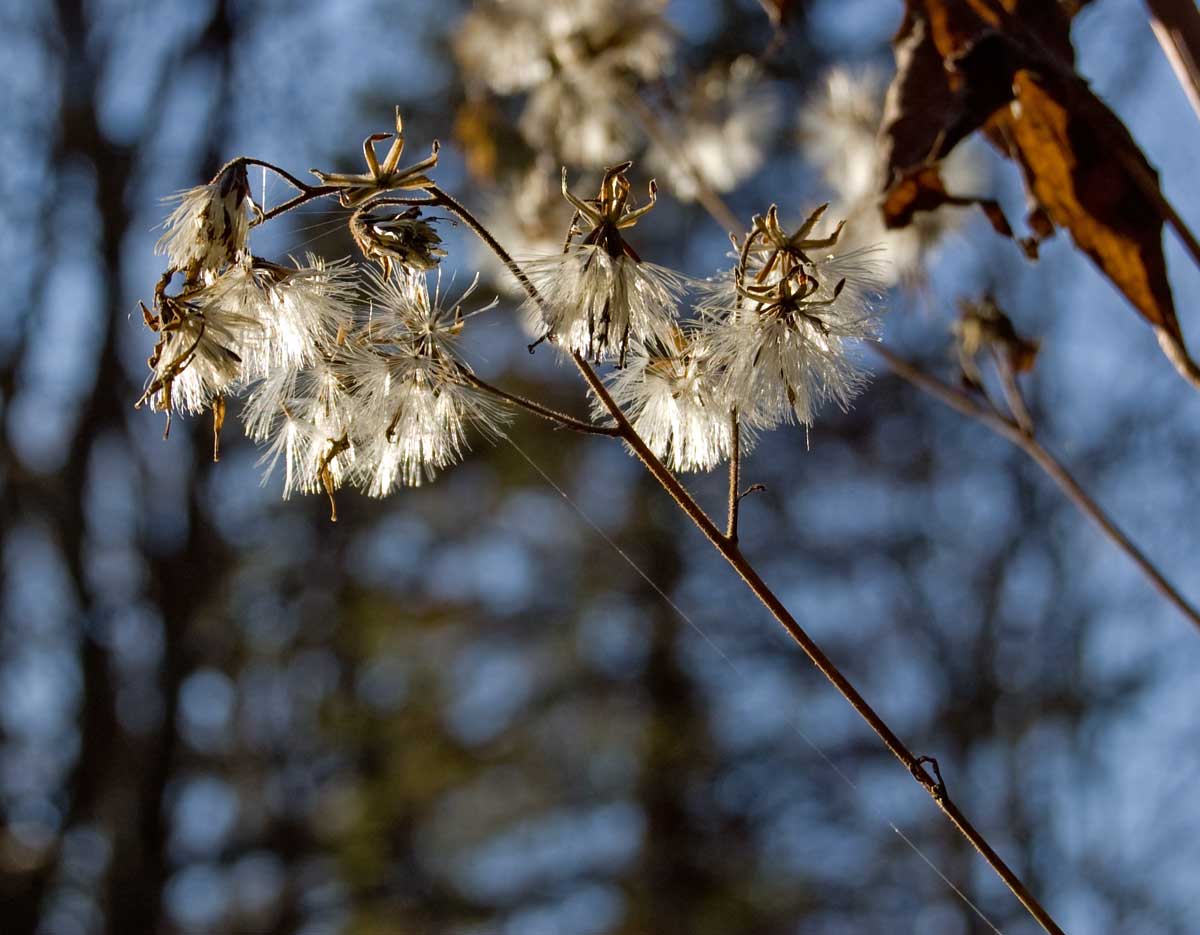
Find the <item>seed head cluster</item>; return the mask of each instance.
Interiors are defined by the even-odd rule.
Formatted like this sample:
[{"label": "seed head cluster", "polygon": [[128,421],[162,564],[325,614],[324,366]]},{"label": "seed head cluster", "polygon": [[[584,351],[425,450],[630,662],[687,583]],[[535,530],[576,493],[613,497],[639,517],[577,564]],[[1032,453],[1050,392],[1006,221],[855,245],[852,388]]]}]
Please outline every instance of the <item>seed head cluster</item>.
[{"label": "seed head cluster", "polygon": [[[479,276],[452,300],[443,289],[440,262],[447,254],[429,208],[446,207],[496,247],[494,237],[429,178],[438,154],[402,169],[403,125],[397,113],[394,132],[368,136],[363,145],[367,173],[315,172],[321,185],[311,187],[276,169],[301,194],[269,213],[252,200],[245,171],[248,160],[232,161],[210,182],[178,195],[158,245],[169,261],[143,317],[157,337],[142,402],[168,414],[213,411],[216,438],[230,397],[246,396],[241,418],[247,437],[262,446],[267,477],[282,476],[283,493],[333,493],[348,484],[375,498],[426,482],[464,457],[472,428],[491,438],[501,435],[513,404],[579,428],[588,425],[479,380],[465,358],[460,337],[474,318],[498,305],[472,303]],[[652,452],[675,471],[709,470],[732,455],[735,438],[747,451],[759,432],[789,422],[811,423],[821,402],[848,403],[863,381],[848,352],[853,341],[872,337],[877,323],[876,286],[869,253],[837,254],[841,225],[822,237],[815,233],[825,208],[817,209],[791,234],[782,227],[776,207],[754,218],[730,269],[702,282],[644,260],[626,238],[658,201],[653,180],[644,204],[634,202],[627,161],[604,171],[595,198],[576,197],[562,171],[561,193],[574,213],[563,249],[513,261],[501,247],[495,251],[526,290],[525,315],[535,323],[538,344],[601,367],[610,397]],[[305,200],[337,197],[364,264],[315,256],[276,263],[251,252],[251,229]],[[613,427],[613,413],[596,400],[592,409],[597,431],[629,433]],[[381,162],[374,145],[392,139]],[[407,188],[424,194],[397,197]]]}]

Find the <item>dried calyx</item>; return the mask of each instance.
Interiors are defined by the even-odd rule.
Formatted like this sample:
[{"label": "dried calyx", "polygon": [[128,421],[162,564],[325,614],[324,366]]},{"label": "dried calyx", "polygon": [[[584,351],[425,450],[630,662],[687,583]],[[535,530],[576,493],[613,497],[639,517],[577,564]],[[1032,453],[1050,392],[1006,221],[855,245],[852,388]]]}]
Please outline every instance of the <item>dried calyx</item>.
[{"label": "dried calyx", "polygon": [[414,206],[403,210],[390,209],[376,202],[368,202],[354,212],[350,220],[350,231],[364,257],[380,264],[386,275],[390,275],[394,265],[424,271],[434,269],[447,254],[441,246],[442,241],[431,222],[422,219],[419,207]]},{"label": "dried calyx", "polygon": [[752,429],[769,429],[786,422],[811,423],[819,406],[829,400],[845,408],[863,383],[863,375],[853,359],[851,342],[873,337],[878,323],[874,299],[877,286],[872,263],[860,253],[833,254],[843,225],[827,236],[813,236],[827,206],[819,206],[791,234],[783,228],[774,205],[762,216],[755,216],[743,241],[733,240],[739,259],[733,271],[710,282],[700,306],[700,329],[729,405],[736,409],[741,423]]},{"label": "dried calyx", "polygon": [[[345,207],[354,207],[376,195],[393,190],[426,188],[433,182],[425,173],[437,166],[439,149],[437,141],[432,144],[430,157],[401,169],[399,163],[404,147],[403,123],[400,110],[395,108],[395,133],[378,133],[368,136],[363,143],[363,152],[368,172],[359,174],[329,173],[314,169],[310,170],[323,185],[337,189],[340,203]],[[382,163],[378,159],[375,149],[376,142],[391,139],[392,143]]]},{"label": "dried calyx", "polygon": [[562,171],[562,194],[578,213],[578,220],[590,224],[591,228],[582,239],[584,245],[599,245],[612,259],[624,255],[640,263],[640,259],[619,233],[633,226],[656,205],[657,197],[657,184],[653,179],[648,184],[649,202],[641,208],[635,208],[629,204],[630,184],[626,175],[633,162],[628,161],[605,171],[598,195],[595,199],[581,200],[568,189],[566,167]]},{"label": "dried calyx", "polygon": [[655,206],[657,190],[653,180],[649,185],[649,202],[640,208],[630,204],[630,186],[626,173],[632,164],[627,162],[606,170],[597,197],[584,201],[568,189],[565,168],[562,177],[562,193],[576,211],[564,251],[528,262],[525,271],[539,294],[526,305],[541,318],[545,331],[531,349],[548,338],[564,350],[597,361],[612,360],[623,367],[632,341],[670,343],[676,324],[676,307],[685,287],[684,278],[669,270],[642,261],[622,235]]},{"label": "dried calyx", "polygon": [[837,244],[846,221],[840,221],[831,235],[818,238],[810,236],[828,208],[828,204],[819,205],[791,235],[786,232],[779,220],[777,206],[772,204],[765,216],[755,215],[752,219],[752,227],[741,250],[742,258],[739,268],[741,279],[751,267],[754,272],[753,280],[756,284],[784,280],[798,271],[811,270],[817,265],[809,255],[809,251],[831,248]]}]

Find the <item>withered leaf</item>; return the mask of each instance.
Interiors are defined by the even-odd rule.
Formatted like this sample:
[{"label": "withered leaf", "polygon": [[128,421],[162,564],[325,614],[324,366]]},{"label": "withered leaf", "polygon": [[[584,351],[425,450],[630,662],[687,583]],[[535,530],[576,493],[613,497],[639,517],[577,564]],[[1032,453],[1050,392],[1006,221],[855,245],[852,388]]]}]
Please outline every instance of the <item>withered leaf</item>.
[{"label": "withered leaf", "polygon": [[1015,99],[1011,115],[1003,122],[1013,156],[1021,163],[1027,188],[1052,222],[1069,230],[1077,246],[1087,253],[1146,319],[1178,336],[1179,332],[1162,249],[1162,216],[1127,167],[1126,160],[1136,160],[1157,187],[1157,176],[1117,117],[1078,79],[1019,70],[1013,77]]},{"label": "withered leaf", "polygon": [[[1033,205],[1029,222],[1035,236],[1017,241],[1031,258],[1037,256],[1037,242],[1053,234],[1053,223],[1068,229],[1076,242],[1149,322],[1180,338],[1162,249],[1163,202],[1156,174],[1123,124],[1074,71],[1074,55],[1069,36],[1071,11],[1062,5],[1041,0],[908,0],[904,22],[893,43],[898,70],[888,96],[883,129],[887,170],[883,207],[888,226],[906,226],[916,212],[964,201],[946,192],[936,169],[941,160],[970,134],[982,129],[990,141],[1019,164]],[[1011,237],[1011,229],[994,202],[978,201],[998,232]]]},{"label": "withered leaf", "polygon": [[916,213],[922,211],[932,211],[945,205],[963,207],[978,206],[998,234],[1016,242],[1031,259],[1037,259],[1038,239],[1034,237],[1018,239],[998,202],[994,199],[950,194],[946,189],[937,164],[920,166],[903,174],[893,182],[882,203],[881,210],[887,228],[903,228],[911,224]]}]

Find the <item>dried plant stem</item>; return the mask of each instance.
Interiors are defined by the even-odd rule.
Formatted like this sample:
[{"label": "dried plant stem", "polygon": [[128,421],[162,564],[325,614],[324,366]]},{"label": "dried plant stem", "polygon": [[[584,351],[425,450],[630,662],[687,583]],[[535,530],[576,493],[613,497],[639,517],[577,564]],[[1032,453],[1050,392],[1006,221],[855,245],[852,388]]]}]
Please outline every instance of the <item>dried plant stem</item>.
[{"label": "dried plant stem", "polygon": [[1025,452],[1060,488],[1081,512],[1092,520],[1110,540],[1134,562],[1154,587],[1194,625],[1200,629],[1200,612],[1180,594],[1152,562],[1125,534],[1079,484],[1068,470],[1036,439],[1031,428],[1027,429],[993,409],[984,406],[970,395],[931,376],[894,353],[883,344],[875,344],[875,349],[896,375],[966,416],[981,423]]},{"label": "dried plant stem", "polygon": [[243,156],[232,160],[219,170],[213,181],[217,179],[231,166],[238,164],[258,166],[271,171],[297,190],[298,194],[269,211],[264,211],[252,220],[252,226],[257,226],[314,199],[337,193],[339,189],[334,186],[315,186],[307,184],[286,170],[270,162],[256,158]]},{"label": "dried plant stem", "polygon": [[725,536],[732,542],[737,542],[740,497],[740,425],[736,408],[730,413],[731,425],[731,441],[729,463],[729,478],[727,524]]},{"label": "dried plant stem", "polygon": [[599,426],[580,420],[524,397],[504,390],[484,381],[468,371],[462,370],[462,377],[472,385],[501,399],[558,425],[581,433],[614,437],[620,433],[615,427]]},{"label": "dried plant stem", "polygon": [[1146,0],[1151,26],[1161,46],[1194,110],[1200,117],[1200,14],[1193,0]]},{"label": "dried plant stem", "polygon": [[739,575],[747,586],[797,644],[816,667],[881,739],[887,748],[925,789],[954,826],[975,848],[1027,910],[1048,933],[1062,935],[1062,931],[1053,919],[949,797],[943,784],[932,778],[920,758],[913,754],[798,623],[741,552],[736,540],[720,531],[671,472],[664,466],[632,428],[596,373],[584,359],[575,353],[573,359],[589,386],[617,422],[623,438],[656,481],[662,486]]},{"label": "dried plant stem", "polygon": [[312,200],[337,193],[339,189],[334,186],[309,186],[292,198],[265,212],[255,221],[255,226],[260,225],[297,207]]},{"label": "dried plant stem", "polygon": [[254,165],[270,170],[285,181],[299,192],[307,192],[316,187],[304,182],[283,168],[264,160],[250,157],[243,157],[239,160],[246,165]]},{"label": "dried plant stem", "polygon": [[[926,791],[959,832],[970,842],[1037,922],[1051,935],[1062,935],[1061,928],[951,800],[942,781],[933,778],[923,764],[930,760],[914,755],[798,623],[741,552],[733,530],[722,532],[675,476],[649,448],[611,396],[600,377],[581,355],[572,354],[572,359],[593,394],[600,401],[615,423],[614,434],[626,443],[645,468],[744,581],[747,586],[830,683],[877,734],[887,748]],[[534,301],[541,304],[543,299],[516,262],[466,208],[433,185],[425,190],[467,224],[509,269]],[[731,491],[735,503],[738,493],[734,476]]]}]

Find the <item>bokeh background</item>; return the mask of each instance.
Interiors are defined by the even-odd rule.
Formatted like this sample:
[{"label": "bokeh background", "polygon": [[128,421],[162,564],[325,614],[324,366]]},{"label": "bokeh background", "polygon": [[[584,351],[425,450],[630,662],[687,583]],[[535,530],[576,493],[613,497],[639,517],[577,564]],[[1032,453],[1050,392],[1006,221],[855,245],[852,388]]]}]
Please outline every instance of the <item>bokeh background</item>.
[{"label": "bokeh background", "polygon": [[[517,418],[510,443],[477,441],[467,460],[427,486],[378,501],[343,493],[335,526],[323,498],[280,500],[278,477],[261,486],[256,451],[227,429],[222,462],[212,464],[207,421],[178,419],[165,442],[161,416],[134,410],[152,341],[136,310],[163,268],[153,249],[166,195],[204,180],[235,154],[262,156],[294,171],[355,166],[361,137],[389,127],[392,105],[402,105],[414,154],[442,139],[441,185],[496,216],[515,209],[502,181],[542,156],[553,189],[559,156],[513,140],[516,101],[479,95],[451,52],[469,4],[448,1],[5,0],[0,17],[0,252],[4,298],[0,308],[0,928],[6,933],[506,933],[510,935],[1032,932],[1032,921],[620,447]],[[892,377],[865,351],[876,377],[852,409],[764,439],[742,470],[769,489],[745,502],[742,546],[787,604],[916,752],[937,755],[953,797],[1071,933],[1188,933],[1200,925],[1199,636],[1020,452]],[[949,330],[956,299],[993,288],[1019,328],[1044,342],[1026,389],[1045,441],[1192,599],[1198,599],[1200,399],[1162,360],[1150,331],[1061,234],[1034,266],[969,213],[928,258],[923,276],[891,291],[885,334],[894,347],[954,380]],[[665,14],[676,38],[670,81],[770,48],[756,80],[776,109],[760,169],[726,196],[740,218],[776,202],[798,217],[825,195],[797,131],[829,65],[892,70],[888,40],[902,15],[899,0],[800,1],[782,41],[754,0],[671,0]],[[1129,125],[1185,218],[1196,224],[1200,127],[1153,39],[1141,3],[1097,0],[1075,22],[1081,72]],[[485,290],[504,297],[469,352],[480,373],[579,412],[586,404],[578,383],[547,347],[530,357],[508,290],[461,229],[441,223],[456,289],[483,265]],[[644,257],[704,277],[724,263],[726,234],[702,209],[669,190],[633,240]],[[255,235],[256,253],[353,252],[336,213],[322,205]],[[1170,240],[1168,262],[1185,331],[1200,334],[1197,272]],[[1024,200],[1014,170],[977,150],[984,183],[1019,218]],[[689,480],[706,505],[720,513],[725,481],[721,472]],[[644,129],[631,127],[630,156],[646,148]],[[574,165],[584,191],[597,175]]]}]

